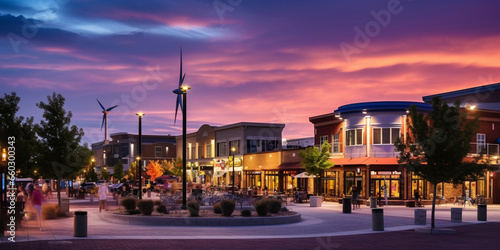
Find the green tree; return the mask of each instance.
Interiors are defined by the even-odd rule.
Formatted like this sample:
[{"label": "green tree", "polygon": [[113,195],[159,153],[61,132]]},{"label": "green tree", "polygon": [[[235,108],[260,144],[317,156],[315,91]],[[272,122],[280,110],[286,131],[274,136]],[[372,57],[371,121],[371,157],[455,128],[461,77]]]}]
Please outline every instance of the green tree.
[{"label": "green tree", "polygon": [[433,186],[433,194],[431,218],[431,228],[435,229],[435,211],[436,189],[437,185],[443,182],[457,184],[463,183],[467,179],[476,179],[484,175],[485,171],[496,169],[493,167],[483,162],[481,157],[476,158],[473,162],[464,162],[463,160],[470,151],[472,138],[476,135],[478,128],[477,118],[473,120],[468,120],[465,112],[461,111],[459,101],[452,106],[441,102],[440,98],[437,97],[432,100],[432,106],[433,110],[427,115],[418,111],[416,106],[409,107],[407,140],[403,143],[399,138],[395,143],[396,150],[400,152],[399,158],[398,162],[410,171],[430,182]]},{"label": "green tree", "polygon": [[173,162],[173,169],[172,167],[171,172],[173,175],[181,177],[183,172],[183,161],[181,157],[180,156],[175,160]]},{"label": "green tree", "polygon": [[104,166],[103,169],[101,171],[101,178],[107,181],[111,180],[110,179],[110,174]]},{"label": "green tree", "polygon": [[120,180],[124,177],[123,166],[123,164],[120,159],[115,167],[114,165],[114,170],[113,177],[114,179],[119,181]]},{"label": "green tree", "polygon": [[299,156],[303,158],[301,165],[305,168],[306,172],[311,175],[316,175],[318,178],[316,193],[317,195],[321,187],[321,181],[323,174],[324,170],[326,170],[334,166],[334,163],[329,161],[329,153],[330,145],[326,140],[321,146],[321,150],[316,147],[309,147],[299,152]]},{"label": "green tree", "polygon": [[[35,177],[34,167],[36,163],[36,158],[38,154],[38,143],[36,133],[34,129],[33,117],[26,118],[22,116],[15,116],[20,109],[18,105],[20,101],[20,97],[18,97],[14,91],[10,94],[4,94],[4,98],[0,98],[0,148],[8,148],[8,141],[13,142],[11,146],[14,146],[16,154],[16,168],[19,177]],[[11,140],[8,139],[10,136]]]},{"label": "green tree", "polygon": [[[83,158],[79,151],[83,149],[78,146],[84,133],[83,130],[71,124],[72,112],[66,112],[64,108],[65,98],[59,94],[54,93],[47,97],[47,103],[41,102],[36,105],[43,110],[43,119],[35,128],[40,140],[41,147],[39,147],[40,157],[38,164],[40,174],[47,178],[56,179],[59,184],[62,179],[70,177],[76,172],[79,172],[84,164],[91,160]],[[58,185],[57,190],[58,202],[59,206],[61,205],[60,186]]]},{"label": "green tree", "polygon": [[136,180],[138,175],[138,161],[135,161],[131,163],[128,170],[127,171],[127,177],[125,177],[129,180]]}]

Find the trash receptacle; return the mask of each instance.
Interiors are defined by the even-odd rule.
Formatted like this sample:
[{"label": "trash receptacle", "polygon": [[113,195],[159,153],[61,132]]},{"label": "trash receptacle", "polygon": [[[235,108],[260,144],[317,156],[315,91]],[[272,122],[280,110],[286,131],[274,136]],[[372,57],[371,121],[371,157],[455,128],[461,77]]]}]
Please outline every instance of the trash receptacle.
[{"label": "trash receptacle", "polygon": [[342,200],[343,208],[342,212],[345,213],[351,213],[351,198],[346,197],[348,198],[343,198]]},{"label": "trash receptacle", "polygon": [[480,204],[479,206],[478,204],[477,216],[477,220],[480,221],[486,221],[487,219],[487,209],[486,205]]},{"label": "trash receptacle", "polygon": [[74,237],[87,237],[87,211],[75,211],[74,214]]},{"label": "trash receptacle", "polygon": [[374,208],[376,209],[372,209],[372,227],[373,231],[384,231],[384,222],[383,213],[383,209],[379,208]]}]

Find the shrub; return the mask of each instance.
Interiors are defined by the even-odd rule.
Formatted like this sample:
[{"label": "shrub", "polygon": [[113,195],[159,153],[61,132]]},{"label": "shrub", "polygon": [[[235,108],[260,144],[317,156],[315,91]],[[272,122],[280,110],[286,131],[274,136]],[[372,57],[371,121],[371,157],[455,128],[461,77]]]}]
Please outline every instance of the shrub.
[{"label": "shrub", "polygon": [[270,199],[269,202],[269,212],[272,213],[278,213],[280,211],[282,204],[283,203],[279,200],[275,199]]},{"label": "shrub", "polygon": [[57,216],[58,204],[46,204],[42,206],[42,219],[46,220],[55,219]]},{"label": "shrub", "polygon": [[154,203],[154,205],[158,206],[162,204],[161,200],[155,200]]},{"label": "shrub", "polygon": [[161,204],[157,206],[157,212],[159,213],[168,214],[168,211],[165,205]]},{"label": "shrub", "polygon": [[262,199],[256,203],[255,208],[256,211],[259,216],[266,216],[269,211],[270,206],[270,202],[269,199]]},{"label": "shrub", "polygon": [[128,214],[133,215],[137,214],[141,214],[140,210],[136,209],[131,209],[133,210],[127,210]]},{"label": "shrub", "polygon": [[222,214],[222,211],[220,202],[218,202],[214,204],[213,207],[213,212],[216,214]]},{"label": "shrub", "polygon": [[231,216],[235,209],[235,201],[233,200],[229,200],[225,199],[220,202],[220,204],[223,216]]},{"label": "shrub", "polygon": [[251,211],[249,210],[242,210],[241,212],[241,216],[242,216],[246,217],[251,216]]},{"label": "shrub", "polygon": [[151,200],[141,200],[137,202],[137,207],[142,214],[145,215],[151,215],[154,209],[154,202]]},{"label": "shrub", "polygon": [[138,199],[134,197],[125,197],[127,198],[123,198],[120,202],[120,206],[121,204],[127,211],[132,210],[134,210],[136,207],[137,201]]},{"label": "shrub", "polygon": [[190,214],[190,217],[198,217],[199,215],[200,206],[198,202],[196,201],[190,201],[187,203],[187,207]]}]

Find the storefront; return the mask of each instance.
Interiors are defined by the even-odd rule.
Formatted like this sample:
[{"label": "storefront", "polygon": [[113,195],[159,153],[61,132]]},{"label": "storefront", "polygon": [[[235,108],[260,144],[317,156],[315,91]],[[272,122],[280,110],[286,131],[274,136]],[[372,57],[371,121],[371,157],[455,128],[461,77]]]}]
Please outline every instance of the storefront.
[{"label": "storefront", "polygon": [[402,188],[401,181],[401,172],[397,171],[370,171],[370,196],[379,196],[384,197],[386,191],[388,199],[403,199],[402,193],[401,186]]},{"label": "storefront", "polygon": [[262,178],[261,173],[260,171],[246,170],[248,171],[244,171],[244,175],[245,181],[244,188],[250,188],[255,187],[259,189],[261,189],[262,185]]},{"label": "storefront", "polygon": [[363,188],[364,184],[363,179],[364,175],[364,171],[361,170],[361,168],[357,168],[353,171],[349,171],[349,170],[344,171],[344,195],[352,195],[352,187],[355,186],[358,188],[359,193],[360,193],[362,197],[364,193]]},{"label": "storefront", "polygon": [[339,177],[338,171],[328,170],[323,172],[322,181],[322,189],[320,193],[329,194],[327,195],[333,196],[337,196],[339,195],[338,182],[337,178]]}]

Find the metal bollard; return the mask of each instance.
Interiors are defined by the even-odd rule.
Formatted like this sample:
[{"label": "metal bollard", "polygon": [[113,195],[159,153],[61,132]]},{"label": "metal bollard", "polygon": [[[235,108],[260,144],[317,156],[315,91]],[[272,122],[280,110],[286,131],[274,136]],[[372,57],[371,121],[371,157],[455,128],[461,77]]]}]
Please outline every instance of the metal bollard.
[{"label": "metal bollard", "polygon": [[351,198],[343,198],[342,200],[343,204],[343,208],[342,212],[345,213],[351,213]]},{"label": "metal bollard", "polygon": [[480,221],[487,221],[487,206],[483,204],[482,205],[478,205],[477,216],[477,220]]},{"label": "metal bollard", "polygon": [[90,202],[93,202],[94,200],[94,195],[92,192],[89,196],[90,198]]},{"label": "metal bollard", "polygon": [[462,208],[451,208],[451,222],[454,223],[461,223],[462,221]]},{"label": "metal bollard", "polygon": [[379,208],[374,208],[376,209],[372,209],[372,230],[375,231],[384,231],[384,224],[383,209]]},{"label": "metal bollard", "polygon": [[424,209],[415,209],[414,212],[414,224],[417,225],[426,225],[426,210]]},{"label": "metal bollard", "polygon": [[75,211],[74,214],[74,237],[87,237],[87,211]]},{"label": "metal bollard", "polygon": [[377,208],[377,198],[375,197],[371,197],[370,200],[370,208]]}]

